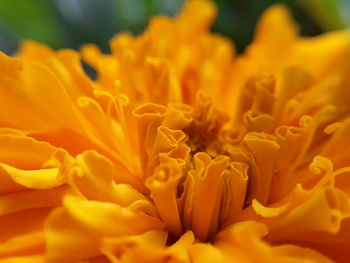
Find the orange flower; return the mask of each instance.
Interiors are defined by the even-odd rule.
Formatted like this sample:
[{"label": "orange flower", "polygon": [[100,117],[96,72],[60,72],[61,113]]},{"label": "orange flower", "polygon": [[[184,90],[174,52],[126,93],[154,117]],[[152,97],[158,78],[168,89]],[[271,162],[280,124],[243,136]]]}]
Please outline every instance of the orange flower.
[{"label": "orange flower", "polygon": [[[299,37],[297,28],[284,6],[273,6],[266,11],[259,22],[253,42],[242,55],[236,55],[232,44],[227,38],[208,32],[217,11],[213,3],[203,0],[189,0],[176,18],[154,17],[143,35],[135,37],[126,33],[118,34],[111,42],[112,55],[102,54],[96,46],[86,44],[79,53],[71,50],[54,51],[44,45],[28,41],[23,43],[17,58],[0,55],[0,262],[28,263],[128,262],[347,262],[350,245],[350,123],[350,34],[346,31],[329,33],[313,38]],[[83,72],[80,57],[97,70],[97,80],[92,80]]]}]

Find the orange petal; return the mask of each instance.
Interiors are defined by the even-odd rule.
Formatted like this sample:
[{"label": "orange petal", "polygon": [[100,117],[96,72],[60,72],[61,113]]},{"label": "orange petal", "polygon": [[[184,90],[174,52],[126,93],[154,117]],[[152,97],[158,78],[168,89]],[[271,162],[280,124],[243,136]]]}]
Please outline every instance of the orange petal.
[{"label": "orange petal", "polygon": [[[45,130],[57,128],[65,128],[69,129],[80,130],[79,121],[76,110],[65,89],[55,75],[46,67],[35,62],[17,58],[10,58],[3,54],[0,54],[0,68],[3,73],[0,81],[2,84],[0,90],[1,103],[0,109],[1,111],[0,122],[3,126],[19,128],[26,131],[37,130]],[[46,89],[49,82],[50,84],[50,90]]]}]

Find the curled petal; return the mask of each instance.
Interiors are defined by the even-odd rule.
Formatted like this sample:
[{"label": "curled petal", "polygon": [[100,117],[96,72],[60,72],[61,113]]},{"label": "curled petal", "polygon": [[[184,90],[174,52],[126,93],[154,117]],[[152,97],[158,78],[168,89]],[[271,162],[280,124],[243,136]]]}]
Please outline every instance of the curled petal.
[{"label": "curled petal", "polygon": [[230,168],[229,172],[224,173],[224,182],[223,197],[221,211],[221,220],[223,225],[226,226],[227,223],[232,221],[235,216],[243,209],[247,190],[248,176],[248,171],[249,167],[247,164],[240,162],[233,162],[230,164]]},{"label": "curled petal", "polygon": [[186,127],[190,124],[193,119],[192,115],[193,111],[193,109],[189,106],[185,104],[176,103],[172,103],[168,105],[169,111],[168,115],[167,116],[164,120],[162,124],[167,127],[171,129],[182,129]]},{"label": "curled petal", "polygon": [[[192,217],[192,228],[195,235],[200,239],[205,240],[217,230],[219,220],[217,211],[219,209],[223,191],[222,178],[224,171],[229,161],[228,157],[220,156],[212,160],[206,153],[199,153],[195,155],[196,172],[194,178],[193,204]],[[207,192],[211,192],[211,196],[208,196]]]},{"label": "curled petal", "polygon": [[252,157],[251,160],[251,177],[249,178],[250,184],[250,191],[249,195],[248,200],[255,198],[261,202],[266,203],[269,198],[270,190],[273,178],[273,174],[275,167],[275,162],[277,158],[279,152],[280,146],[270,137],[266,135],[257,133],[248,133],[243,139],[243,143],[244,147],[248,150]]},{"label": "curled petal", "polygon": [[133,112],[134,116],[138,119],[138,138],[140,146],[140,155],[141,163],[143,170],[145,176],[147,172],[147,162],[148,158],[147,153],[152,146],[156,136],[157,132],[157,128],[161,123],[168,113],[167,108],[161,105],[153,104],[154,103],[149,103],[136,108]]},{"label": "curled petal", "polygon": [[173,164],[165,165],[158,166],[155,170],[152,176],[146,179],[146,186],[151,190],[151,196],[160,215],[167,227],[170,233],[176,237],[180,236],[182,232],[182,226],[179,212],[176,200],[177,196],[177,191],[178,183],[182,175],[181,168],[177,167],[173,162]]}]

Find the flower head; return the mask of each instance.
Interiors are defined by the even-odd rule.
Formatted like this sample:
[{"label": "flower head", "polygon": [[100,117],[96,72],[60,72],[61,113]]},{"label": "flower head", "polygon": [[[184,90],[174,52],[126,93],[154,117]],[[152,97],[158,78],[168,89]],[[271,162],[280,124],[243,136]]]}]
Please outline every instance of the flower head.
[{"label": "flower head", "polygon": [[[225,37],[208,32],[217,10],[211,1],[189,0],[181,13],[174,18],[159,16],[152,19],[147,30],[138,37],[123,32],[110,41],[112,54],[102,54],[95,45],[85,45],[80,52],[69,50],[55,51],[41,44],[29,41],[23,42],[16,58],[0,55],[0,225],[0,262],[291,262],[346,262],[345,255],[350,247],[350,179],[350,156],[347,148],[350,143],[350,78],[350,36],[348,31],[334,32],[311,38],[298,37],[298,30],[285,7],[278,5],[267,9],[258,24],[253,42],[242,55],[236,55],[232,43]],[[97,71],[97,77],[94,81],[83,72],[81,58]]]}]

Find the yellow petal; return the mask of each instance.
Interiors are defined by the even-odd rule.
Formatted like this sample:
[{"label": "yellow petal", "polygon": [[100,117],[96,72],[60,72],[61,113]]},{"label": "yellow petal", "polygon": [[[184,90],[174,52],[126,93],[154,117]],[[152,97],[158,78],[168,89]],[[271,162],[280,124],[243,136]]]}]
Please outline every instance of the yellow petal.
[{"label": "yellow petal", "polygon": [[[149,262],[149,257],[152,258],[151,254],[155,253],[154,257],[159,258],[167,257],[163,251],[167,237],[167,233],[164,231],[157,231],[149,231],[139,235],[133,235],[124,237],[110,238],[103,238],[101,246],[101,252],[108,257],[111,262],[120,262],[120,260],[124,261],[133,262]],[[158,254],[157,252],[158,248],[159,250]]]},{"label": "yellow petal", "polygon": [[268,200],[272,182],[275,163],[280,148],[278,144],[271,138],[267,135],[256,133],[248,133],[244,138],[242,142],[244,146],[252,156],[251,163],[251,182],[250,191],[249,195],[248,200],[255,198],[261,202],[265,204]]},{"label": "yellow petal", "polygon": [[19,50],[17,53],[18,56],[34,60],[41,61],[53,55],[54,51],[49,47],[46,45],[30,40],[25,40],[21,42]]},{"label": "yellow petal", "polygon": [[[223,188],[222,181],[223,172],[229,160],[228,157],[220,156],[212,160],[206,153],[199,153],[195,155],[196,171],[194,176],[195,182],[193,196],[192,226],[195,236],[202,240],[206,240],[211,235],[216,232],[218,225],[218,213],[216,209],[220,206]],[[207,194],[211,191],[211,195]]]},{"label": "yellow petal", "polygon": [[[94,151],[86,151],[76,157],[77,165],[69,175],[69,184],[80,194],[89,199],[100,201],[114,202],[123,206],[127,206],[134,201],[139,200],[145,200],[145,197],[130,186],[129,187],[119,183],[128,183],[134,186],[144,188],[134,175],[130,174],[124,174],[125,172],[120,170],[108,159]],[[115,184],[116,181],[118,185]]]},{"label": "yellow petal", "polygon": [[[0,111],[1,109],[0,123],[9,127],[15,127],[26,131],[37,130],[45,130],[57,128],[63,128],[80,130],[76,110],[66,91],[55,75],[46,67],[35,62],[25,60],[25,59],[12,58],[0,53],[0,68],[3,73],[0,80],[2,84],[0,90],[1,102]],[[50,84],[50,89],[46,89],[49,82]]]},{"label": "yellow petal", "polygon": [[27,209],[20,211],[16,212],[6,215],[0,217],[0,228],[2,231],[0,237],[0,243],[4,242],[13,238],[28,234],[35,232],[41,232],[43,228],[44,221],[53,208],[51,207],[40,207],[38,208]]},{"label": "yellow petal", "polygon": [[181,175],[181,169],[177,168],[176,164],[172,164],[159,166],[155,169],[154,174],[146,179],[145,184],[149,188],[151,192],[151,196],[160,215],[162,219],[166,225],[169,232],[175,237],[181,236],[182,231],[182,227],[179,210],[176,202],[178,182],[179,182]]},{"label": "yellow petal", "polygon": [[19,257],[20,255],[24,255],[43,254],[45,246],[45,241],[43,232],[35,232],[27,234],[16,236],[4,242],[0,246],[0,263],[2,258],[13,257]]},{"label": "yellow petal", "polygon": [[64,181],[62,176],[58,168],[53,168],[33,170],[23,170],[12,167],[4,164],[0,164],[0,171],[7,174],[5,176],[11,177],[12,180],[18,184],[24,186],[28,188],[37,189],[48,189],[56,187],[62,185]]},{"label": "yellow petal", "polygon": [[[285,6],[281,5],[274,5],[266,10],[263,14],[258,23],[255,34],[253,44],[248,47],[248,54],[254,56],[257,61],[267,62],[271,67],[275,68],[283,63],[286,56],[290,55],[289,53],[293,47],[293,46],[298,30],[296,26],[293,22],[289,13]],[[283,49],[279,48],[283,45]]]},{"label": "yellow petal", "polygon": [[99,246],[102,237],[117,237],[140,234],[150,230],[159,230],[163,228],[163,225],[159,219],[146,214],[141,205],[136,203],[127,208],[123,208],[115,204],[104,202],[88,201],[72,196],[66,196],[64,200],[64,208],[59,208],[51,214],[47,221],[45,230],[47,241],[47,255],[49,262],[61,262],[67,260],[80,260],[93,257],[100,255]]},{"label": "yellow petal", "polygon": [[289,244],[290,245],[273,246],[261,239],[268,233],[266,226],[260,223],[252,221],[244,221],[236,224],[226,229],[222,232],[218,234],[215,244],[223,253],[233,259],[233,262],[302,262],[315,262],[330,263],[334,262],[316,251],[311,249]]},{"label": "yellow petal", "polygon": [[210,244],[201,243],[199,244],[195,244],[190,247],[189,252],[193,263],[205,263],[216,262],[218,263],[235,262],[226,256],[218,249]]},{"label": "yellow petal", "polygon": [[56,148],[47,143],[37,141],[29,137],[27,137],[23,134],[19,135],[10,134],[8,132],[0,134],[0,143],[1,147],[0,152],[0,162],[21,169],[35,169],[42,168],[43,164],[49,160],[56,150]]},{"label": "yellow petal", "polygon": [[61,201],[63,196],[68,192],[68,187],[64,186],[52,189],[36,191],[37,190],[29,190],[0,196],[0,216],[1,216],[19,211],[28,209],[44,207],[50,207],[59,205]]},{"label": "yellow petal", "polygon": [[45,261],[44,257],[41,255],[37,255],[35,256],[31,256],[17,257],[13,257],[4,259],[0,259],[0,263],[25,263],[29,262],[34,263],[44,263]]}]

